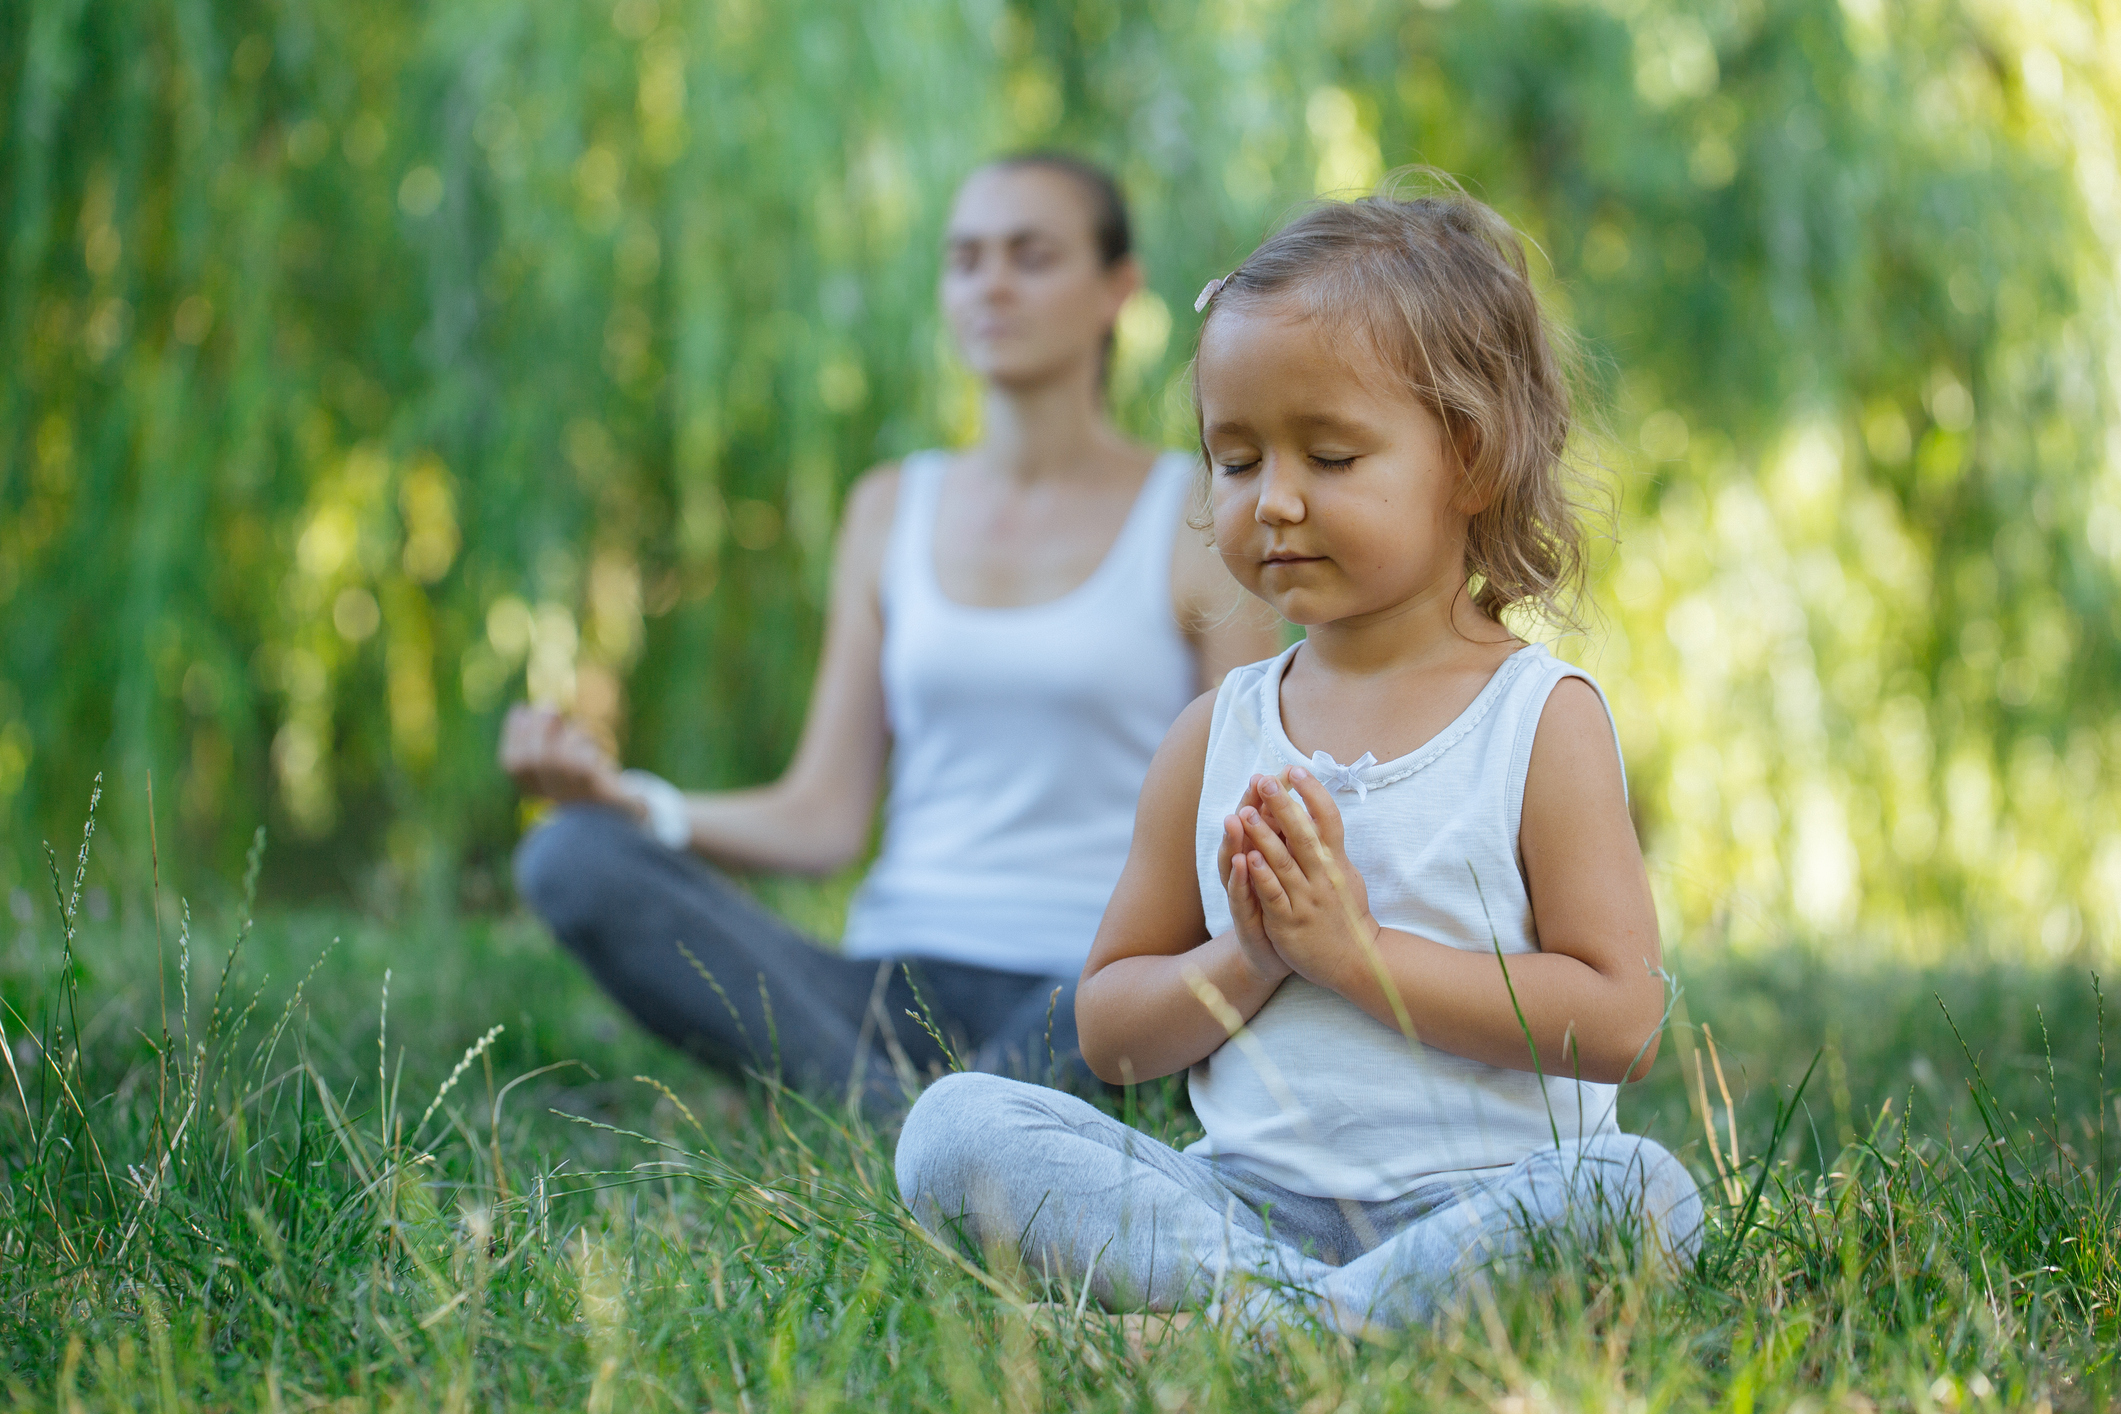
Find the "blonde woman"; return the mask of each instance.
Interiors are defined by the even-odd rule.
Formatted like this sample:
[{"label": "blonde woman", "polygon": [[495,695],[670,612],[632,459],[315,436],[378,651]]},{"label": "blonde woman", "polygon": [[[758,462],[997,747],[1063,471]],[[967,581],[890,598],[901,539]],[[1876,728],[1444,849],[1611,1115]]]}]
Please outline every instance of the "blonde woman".
[{"label": "blonde woman", "polygon": [[[923,1010],[971,1067],[1064,1085],[1083,1079],[1074,1026],[1074,987],[1129,848],[1136,797],[1158,742],[1189,701],[1232,669],[1278,649],[1274,617],[1251,606],[1187,517],[1198,455],[1156,452],[1126,439],[1107,419],[1102,391],[1116,317],[1142,283],[1122,196],[1109,175],[1072,158],[1040,153],[1001,160],[974,173],[956,196],[944,248],[941,305],[965,359],[984,384],[983,439],[960,452],[924,452],[867,473],[849,495],[819,671],[798,751],[780,779],[753,789],[693,794],[618,765],[564,717],[526,705],[508,714],[499,758],[521,787],[564,806],[518,850],[519,891],[614,998],[654,1033],[721,1071],[770,1073],[813,1092],[892,1106],[946,1062],[940,1046],[907,1012]],[[765,911],[712,867],[828,874],[855,860],[866,845],[889,762],[882,850],[854,900],[843,945],[832,949]]]}]

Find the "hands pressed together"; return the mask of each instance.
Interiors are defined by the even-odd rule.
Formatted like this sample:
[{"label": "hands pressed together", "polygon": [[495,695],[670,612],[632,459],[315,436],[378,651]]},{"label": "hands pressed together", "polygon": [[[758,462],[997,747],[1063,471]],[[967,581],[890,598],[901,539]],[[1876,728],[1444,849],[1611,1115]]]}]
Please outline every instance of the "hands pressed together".
[{"label": "hands pressed together", "polygon": [[1276,983],[1293,973],[1339,992],[1350,968],[1374,969],[1380,926],[1370,912],[1366,884],[1345,853],[1342,816],[1329,791],[1301,766],[1291,766],[1278,776],[1254,775],[1235,812],[1225,818],[1218,862],[1243,957],[1264,982]]}]

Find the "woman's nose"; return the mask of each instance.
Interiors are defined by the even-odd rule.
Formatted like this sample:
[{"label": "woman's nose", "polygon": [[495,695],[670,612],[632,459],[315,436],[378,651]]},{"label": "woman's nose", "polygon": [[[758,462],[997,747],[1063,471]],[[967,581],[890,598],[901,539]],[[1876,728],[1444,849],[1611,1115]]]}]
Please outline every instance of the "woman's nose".
[{"label": "woman's nose", "polygon": [[990,260],[983,263],[974,275],[974,294],[983,303],[1005,302],[1015,295],[1015,281],[1006,261]]}]

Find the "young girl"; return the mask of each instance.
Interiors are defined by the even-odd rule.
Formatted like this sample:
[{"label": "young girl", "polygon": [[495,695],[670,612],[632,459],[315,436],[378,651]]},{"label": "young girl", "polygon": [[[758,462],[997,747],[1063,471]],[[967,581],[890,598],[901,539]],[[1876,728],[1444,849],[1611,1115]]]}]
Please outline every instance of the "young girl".
[{"label": "young girl", "polygon": [[1387,194],[1312,210],[1205,291],[1195,385],[1217,547],[1239,582],[1307,633],[1279,657],[1235,671],[1180,717],[1149,770],[1127,863],[1078,990],[1084,1057],[1107,1082],[1138,1083],[1191,1067],[1190,1094],[1205,1137],[1181,1154],[1066,1095],[987,1076],[955,1075],[930,1088],[906,1120],[895,1163],[903,1195],[930,1231],[983,1246],[1015,1245],[1029,1267],[1119,1307],[1169,1308],[1242,1298],[1248,1318],[1307,1313],[1340,1330],[1421,1320],[1534,1234],[1590,1241],[1614,1231],[1669,1261],[1697,1248],[1701,1218],[1694,1182],[1665,1150],[1616,1128],[1615,1091],[1653,1060],[1663,1003],[1656,924],[1609,712],[1590,677],[1503,627],[1513,604],[1560,614],[1582,574],[1582,534],[1566,484],[1569,396],[1513,230],[1455,187],[1409,200]]}]

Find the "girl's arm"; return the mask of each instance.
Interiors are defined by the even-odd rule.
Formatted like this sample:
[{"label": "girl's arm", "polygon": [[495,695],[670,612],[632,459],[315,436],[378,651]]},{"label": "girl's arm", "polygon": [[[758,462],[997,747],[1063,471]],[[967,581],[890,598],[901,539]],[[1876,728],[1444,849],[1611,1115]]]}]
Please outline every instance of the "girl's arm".
[{"label": "girl's arm", "polygon": [[[762,787],[687,796],[692,850],[737,867],[823,874],[833,872],[856,859],[867,839],[879,793],[887,739],[881,672],[882,625],[879,585],[899,484],[895,466],[871,471],[852,489],[840,533],[822,655],[804,728],[792,763],[779,779]],[[579,728],[549,710],[518,706],[509,714],[500,751],[501,763],[525,790],[564,800],[604,803],[645,818],[646,806],[620,778],[615,762]]]},{"label": "girl's arm", "polygon": [[1209,939],[1195,869],[1194,832],[1215,693],[1201,695],[1177,720],[1150,766],[1139,801],[1129,858],[1103,918],[1076,997],[1077,1022],[1082,1054],[1093,1072],[1110,1084],[1130,1084],[1166,1076],[1205,1058],[1228,1038],[1231,1023],[1250,1019],[1290,972],[1268,942],[1243,869],[1228,870],[1235,929]]},{"label": "girl's arm", "polygon": [[1268,933],[1280,955],[1301,975],[1348,998],[1387,1025],[1410,1030],[1424,1045],[1519,1071],[1538,1068],[1546,1073],[1608,1083],[1643,1077],[1655,1055],[1664,999],[1654,904],[1626,805],[1622,772],[1604,706],[1589,685],[1571,677],[1558,684],[1543,710],[1529,766],[1519,836],[1541,950],[1507,957],[1507,979],[1495,953],[1463,951],[1378,925],[1370,914],[1363,882],[1344,855],[1341,816],[1329,793],[1299,767],[1290,773],[1301,806],[1271,781],[1260,786],[1260,806],[1240,812],[1250,848],[1246,860]]}]

